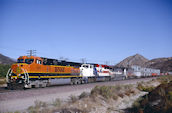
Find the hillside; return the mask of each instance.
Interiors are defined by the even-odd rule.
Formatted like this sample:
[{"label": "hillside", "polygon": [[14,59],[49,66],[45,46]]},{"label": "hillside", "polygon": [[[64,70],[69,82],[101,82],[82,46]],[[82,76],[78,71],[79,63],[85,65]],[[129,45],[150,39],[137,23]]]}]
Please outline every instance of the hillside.
[{"label": "hillside", "polygon": [[15,62],[15,61],[8,57],[1,54],[0,55],[0,64],[11,64]]},{"label": "hillside", "polygon": [[159,58],[153,59],[145,63],[146,68],[147,67],[160,69],[162,73],[163,72],[167,72],[171,71],[172,73],[172,57],[167,57],[169,58]]},{"label": "hillside", "polygon": [[162,71],[160,72],[172,72],[172,57],[162,58],[158,58],[150,60],[147,59],[141,55],[137,54],[136,55],[130,56],[126,58],[116,65],[118,67],[126,67],[130,66],[129,67],[133,65],[138,65],[144,67],[159,69]]},{"label": "hillside", "polygon": [[126,58],[115,66],[120,67],[128,67],[129,65],[129,67],[133,65],[145,66],[144,65],[145,63],[149,61],[149,60],[142,56],[143,55],[136,54],[132,56],[130,56]]}]

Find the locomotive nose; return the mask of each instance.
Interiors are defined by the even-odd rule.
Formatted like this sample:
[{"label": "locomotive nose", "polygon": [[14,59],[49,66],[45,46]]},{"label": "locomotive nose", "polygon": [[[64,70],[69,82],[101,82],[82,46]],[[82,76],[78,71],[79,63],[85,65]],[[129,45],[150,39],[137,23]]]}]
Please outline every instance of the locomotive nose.
[{"label": "locomotive nose", "polygon": [[20,77],[21,76],[23,64],[21,63],[16,63],[18,64],[13,64],[12,67],[13,72],[18,76],[16,77]]}]

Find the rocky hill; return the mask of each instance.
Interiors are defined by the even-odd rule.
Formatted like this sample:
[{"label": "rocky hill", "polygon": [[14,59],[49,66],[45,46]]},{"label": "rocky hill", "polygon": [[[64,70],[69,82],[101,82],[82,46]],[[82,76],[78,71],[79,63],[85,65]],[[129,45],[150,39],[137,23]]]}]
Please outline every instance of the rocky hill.
[{"label": "rocky hill", "polygon": [[15,62],[14,60],[8,57],[1,54],[0,55],[0,64],[11,64]]},{"label": "rocky hill", "polygon": [[126,58],[115,66],[118,67],[126,67],[130,66],[129,67],[133,65],[136,65],[144,67],[159,69],[162,71],[160,72],[172,72],[172,57],[164,58],[158,58],[150,60],[147,59],[141,55],[137,54],[136,55],[130,56]]},{"label": "rocky hill", "polygon": [[144,57],[143,56],[139,54],[134,54],[136,55],[130,56],[126,58],[115,66],[120,67],[128,67],[129,65],[129,67],[133,65],[145,66],[144,65],[145,63],[149,61],[149,60]]},{"label": "rocky hill", "polygon": [[158,58],[150,60],[147,62],[145,64],[146,67],[155,68],[160,69],[162,73],[163,72],[172,72],[172,57],[167,57],[169,58]]}]

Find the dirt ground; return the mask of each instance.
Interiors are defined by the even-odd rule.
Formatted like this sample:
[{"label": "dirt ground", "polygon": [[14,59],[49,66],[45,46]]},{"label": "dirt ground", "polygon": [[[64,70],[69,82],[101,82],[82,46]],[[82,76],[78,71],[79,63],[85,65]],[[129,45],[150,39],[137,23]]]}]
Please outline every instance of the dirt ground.
[{"label": "dirt ground", "polygon": [[[74,95],[78,96],[79,95],[83,92],[90,92],[92,88],[93,88],[97,85],[108,85],[127,84],[136,84],[137,82],[144,81],[148,81],[152,79],[153,78],[146,78],[142,79],[136,79],[120,81],[105,82],[101,82],[88,84],[71,86],[70,85],[62,86],[58,86],[43,88],[35,89],[23,90],[15,91],[17,90],[7,92],[5,91],[1,91],[0,96],[0,113],[7,112],[23,111],[25,110],[30,106],[34,105],[34,101],[38,100],[49,103],[56,99],[57,98],[64,100],[68,100],[69,98],[69,96]],[[135,96],[134,98],[136,98]],[[122,109],[122,106],[121,107]]]}]

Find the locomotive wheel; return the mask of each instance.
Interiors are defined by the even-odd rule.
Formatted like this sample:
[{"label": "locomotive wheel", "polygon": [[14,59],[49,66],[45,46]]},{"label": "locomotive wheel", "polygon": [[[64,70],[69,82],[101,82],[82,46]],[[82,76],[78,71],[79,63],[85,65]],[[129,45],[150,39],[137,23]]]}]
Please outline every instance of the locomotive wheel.
[{"label": "locomotive wheel", "polygon": [[81,79],[77,79],[77,84],[81,84]]},{"label": "locomotive wheel", "polygon": [[12,90],[12,84],[10,83],[7,84],[7,89]]},{"label": "locomotive wheel", "polygon": [[71,85],[76,85],[77,83],[77,79],[76,78],[72,78],[71,81]]}]

